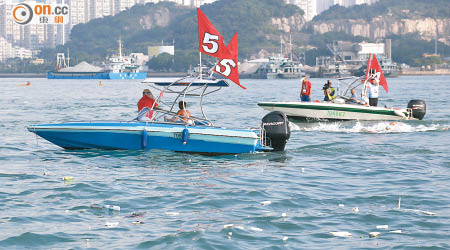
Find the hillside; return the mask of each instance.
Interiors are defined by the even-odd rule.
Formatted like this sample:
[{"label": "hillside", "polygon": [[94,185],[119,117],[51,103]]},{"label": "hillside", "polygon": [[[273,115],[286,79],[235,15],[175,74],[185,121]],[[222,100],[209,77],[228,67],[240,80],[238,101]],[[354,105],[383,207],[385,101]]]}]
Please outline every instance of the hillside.
[{"label": "hillside", "polygon": [[343,32],[355,36],[360,36],[372,39],[383,39],[392,35],[406,35],[417,34],[421,39],[429,41],[438,37],[443,42],[449,45],[448,37],[450,33],[450,5],[448,0],[432,0],[428,1],[412,0],[382,0],[372,5],[358,5],[347,8],[337,5],[317,16],[308,25],[308,29],[315,34],[321,34],[329,32]]},{"label": "hillside", "polygon": [[[222,0],[209,4],[203,5],[202,9],[228,42],[236,31],[239,35],[239,59],[248,59],[265,50],[265,56],[279,52],[280,37],[286,44],[291,34],[296,54],[305,52],[308,65],[314,65],[316,56],[331,55],[325,45],[335,40],[340,40],[358,42],[363,41],[374,42],[392,38],[393,59],[398,62],[416,65],[420,63],[423,53],[434,53],[434,39],[438,37],[438,51],[443,57],[450,56],[450,5],[447,4],[448,0],[433,0],[424,2],[419,0],[381,0],[372,5],[359,5],[348,8],[335,6],[317,16],[310,22],[306,23],[302,16],[304,12],[296,6],[285,4],[283,0]],[[153,65],[160,64],[160,68],[184,71],[191,65],[195,65],[198,59],[197,22],[196,9],[179,6],[169,2],[155,4],[137,5],[114,16],[108,16],[75,26],[72,30],[70,42],[54,50],[44,50],[42,57],[54,60],[56,51],[63,52],[70,48],[72,62],[83,61],[102,61],[109,55],[116,52],[119,37],[124,43],[124,53],[139,52],[147,53],[147,46],[175,43],[176,58],[162,58]]]},{"label": "hillside", "polygon": [[[147,46],[151,45],[169,44],[175,43],[176,52],[180,58],[175,58],[176,62],[193,60],[198,45],[197,22],[196,9],[178,6],[168,2],[163,2],[158,4],[137,5],[115,16],[110,16],[94,20],[88,23],[75,26],[72,30],[70,42],[58,49],[64,52],[66,47],[70,47],[71,57],[75,60],[101,60],[116,50],[117,46],[117,41],[120,37],[124,42],[125,53],[132,52],[142,52],[147,53]],[[239,35],[240,57],[247,57],[258,52],[262,48],[269,49],[278,49],[280,41],[280,35],[287,36],[286,32],[299,32],[304,24],[303,11],[295,6],[286,4],[281,0],[223,0],[202,6],[204,12],[228,42],[236,31]]]},{"label": "hillside", "polygon": [[310,22],[305,25],[303,32],[314,38],[308,42],[318,48],[307,52],[308,63],[313,65],[314,61],[310,59],[316,56],[331,55],[324,44],[337,40],[351,41],[358,42],[364,40],[370,42],[384,41],[387,37],[392,39],[392,45],[393,61],[418,66],[424,61],[423,53],[434,53],[436,36],[438,40],[438,53],[443,57],[450,56],[450,6],[447,0],[432,0],[428,1],[412,0],[381,0],[372,5],[358,5],[347,8],[336,5],[316,17]]}]

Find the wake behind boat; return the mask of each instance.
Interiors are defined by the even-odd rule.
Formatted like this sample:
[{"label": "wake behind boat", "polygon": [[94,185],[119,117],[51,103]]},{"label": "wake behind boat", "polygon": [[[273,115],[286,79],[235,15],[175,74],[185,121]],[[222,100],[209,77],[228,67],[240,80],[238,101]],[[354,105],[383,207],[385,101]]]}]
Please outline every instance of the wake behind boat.
[{"label": "wake behind boat", "polygon": [[[212,154],[226,154],[249,153],[261,151],[283,151],[290,134],[289,125],[286,116],[279,112],[273,112],[266,115],[262,120],[261,127],[254,129],[232,129],[217,127],[207,118],[203,108],[203,100],[205,96],[216,92],[229,85],[226,80],[205,78],[201,71],[197,74],[178,79],[148,78],[144,82],[160,93],[157,99],[153,101],[151,106],[143,108],[135,119],[131,121],[122,121],[70,122],[64,123],[31,125],[27,127],[29,131],[61,147],[68,149],[116,149],[141,150],[162,149],[182,152]],[[229,45],[225,46],[221,35],[212,25],[203,13],[198,8],[200,52],[217,57],[219,61],[214,71],[236,83],[240,86],[237,66],[238,48],[237,33],[233,38]],[[173,111],[176,104],[182,102],[184,107],[186,98],[200,98],[199,104],[201,115],[195,116],[185,116]]]},{"label": "wake behind boat", "polygon": [[358,104],[352,104],[328,102],[261,102],[257,104],[264,109],[270,111],[279,111],[285,113],[288,117],[296,119],[334,120],[401,120],[422,119],[425,112],[423,108],[425,104],[420,100],[411,100],[408,104],[407,108],[399,108],[377,107],[365,106]]},{"label": "wake behind boat", "polygon": [[362,97],[366,95],[367,87],[370,81],[375,81],[381,85],[387,90],[387,83],[374,54],[373,59],[369,58],[366,77],[362,80],[356,77],[338,78],[339,86],[346,85],[347,81],[351,81],[344,90],[342,95],[339,95],[330,101],[318,102],[261,102],[257,104],[264,109],[270,111],[279,111],[285,113],[289,118],[296,119],[329,120],[406,120],[417,119],[422,120],[426,112],[426,103],[422,100],[410,100],[406,108],[368,106],[370,102],[356,99],[355,96],[350,96],[350,93],[361,87]]}]

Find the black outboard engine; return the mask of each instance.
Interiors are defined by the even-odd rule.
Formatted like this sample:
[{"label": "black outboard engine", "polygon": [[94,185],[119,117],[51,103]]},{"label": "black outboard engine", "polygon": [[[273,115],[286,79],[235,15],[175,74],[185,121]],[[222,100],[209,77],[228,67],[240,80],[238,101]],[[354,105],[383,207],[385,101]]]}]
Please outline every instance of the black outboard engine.
[{"label": "black outboard engine", "polygon": [[426,106],[425,101],[421,100],[410,100],[408,103],[407,108],[410,108],[412,111],[412,116],[417,119],[422,120],[426,113]]},{"label": "black outboard engine", "polygon": [[269,113],[262,118],[262,126],[265,130],[266,136],[266,140],[270,141],[270,144],[274,151],[283,151],[288,140],[290,136],[289,122],[286,115],[279,111],[274,111]]}]

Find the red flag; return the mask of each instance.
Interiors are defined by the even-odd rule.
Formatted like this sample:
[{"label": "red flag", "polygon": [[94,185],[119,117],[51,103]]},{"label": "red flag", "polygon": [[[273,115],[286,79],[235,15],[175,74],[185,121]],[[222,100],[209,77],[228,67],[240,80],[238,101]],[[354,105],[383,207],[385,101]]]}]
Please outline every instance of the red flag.
[{"label": "red flag", "polygon": [[206,54],[214,57],[221,58],[225,46],[223,42],[223,37],[214,27],[206,16],[201,10],[200,8],[197,8],[198,21],[199,47],[199,51],[204,54]]},{"label": "red flag", "polygon": [[369,58],[370,68],[368,63],[368,68],[366,74],[366,80],[368,79],[369,75],[371,75],[375,77],[375,80],[379,82],[379,85],[383,86],[383,87],[388,94],[388,85],[385,77],[379,64],[377,59],[375,55],[372,56],[372,60],[370,64],[370,56],[369,54]]},{"label": "red flag", "polygon": [[241,85],[239,80],[238,63],[238,36],[236,32],[229,44],[225,48],[220,59],[215,68],[214,71],[226,77],[235,83],[242,88],[247,89]]}]

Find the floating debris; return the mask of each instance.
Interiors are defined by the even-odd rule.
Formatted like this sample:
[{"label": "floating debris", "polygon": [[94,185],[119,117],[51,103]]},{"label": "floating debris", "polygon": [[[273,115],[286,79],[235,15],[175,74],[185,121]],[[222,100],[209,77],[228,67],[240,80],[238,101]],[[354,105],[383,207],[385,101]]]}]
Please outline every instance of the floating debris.
[{"label": "floating debris", "polygon": [[338,231],[334,232],[330,232],[331,235],[339,237],[351,237],[352,235],[351,233],[344,231]]},{"label": "floating debris", "polygon": [[141,217],[146,213],[144,212],[139,212],[141,213],[137,212],[133,212],[129,215],[125,216],[126,218],[130,218]]},{"label": "floating debris", "polygon": [[64,176],[63,179],[64,181],[73,180],[73,177],[71,176]]},{"label": "floating debris", "polygon": [[282,239],[283,241],[287,241],[288,239],[287,235],[286,237],[285,235]]},{"label": "floating debris", "polygon": [[254,231],[261,232],[263,231],[263,229],[255,227],[250,227],[249,229]]},{"label": "floating debris", "polygon": [[436,216],[437,214],[433,212],[427,211],[416,209],[404,209],[404,211],[410,211],[418,213],[422,213],[426,215],[432,216]]},{"label": "floating debris", "polygon": [[400,209],[401,207],[401,198],[399,195],[398,200],[397,208]]},{"label": "floating debris", "polygon": [[244,226],[239,225],[239,226],[234,227],[241,230],[245,230]]},{"label": "floating debris", "polygon": [[379,229],[384,229],[386,230],[390,227],[388,225],[377,225],[376,228]]},{"label": "floating debris", "polygon": [[228,235],[231,236],[232,236],[232,232],[228,232]]},{"label": "floating debris", "polygon": [[165,214],[169,216],[177,216],[180,214],[177,212],[166,212]]},{"label": "floating debris", "polygon": [[437,214],[433,212],[420,210],[421,213],[422,211],[422,213],[427,215],[434,216]]},{"label": "floating debris", "polygon": [[141,221],[133,221],[132,223],[136,225],[143,224],[145,223]]},{"label": "floating debris", "polygon": [[400,234],[403,232],[400,230],[391,230],[393,231],[389,231],[389,233],[393,233]]},{"label": "floating debris", "polygon": [[273,202],[269,201],[265,201],[261,202],[261,205],[266,206],[264,205],[269,205]]},{"label": "floating debris", "polygon": [[282,213],[281,215],[283,218],[287,217],[287,214],[286,213]]},{"label": "floating debris", "polygon": [[375,237],[379,237],[380,236],[380,232],[370,232],[369,235],[369,237],[374,238]]},{"label": "floating debris", "polygon": [[120,211],[120,206],[112,205],[105,205],[102,207],[109,210]]},{"label": "floating debris", "polygon": [[100,209],[98,210],[102,209],[102,206],[96,205],[91,205],[90,208],[93,209]]},{"label": "floating debris", "polygon": [[305,169],[303,168],[301,168],[301,172],[304,173]]},{"label": "floating debris", "polygon": [[117,227],[119,224],[119,222],[107,222],[106,221],[105,226],[110,228],[115,227]]},{"label": "floating debris", "polygon": [[338,207],[344,207],[344,204],[339,204]]},{"label": "floating debris", "polygon": [[357,207],[355,207],[351,210],[355,213],[358,213],[359,212],[359,208]]},{"label": "floating debris", "polygon": [[224,228],[231,228],[235,225],[233,224],[228,224],[224,225]]}]

